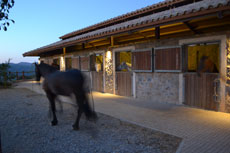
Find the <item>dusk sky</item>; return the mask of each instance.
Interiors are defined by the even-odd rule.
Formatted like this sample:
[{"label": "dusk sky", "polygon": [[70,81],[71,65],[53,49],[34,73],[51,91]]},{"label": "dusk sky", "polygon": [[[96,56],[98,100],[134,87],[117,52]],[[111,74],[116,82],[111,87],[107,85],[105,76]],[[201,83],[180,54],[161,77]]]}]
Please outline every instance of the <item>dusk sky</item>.
[{"label": "dusk sky", "polygon": [[22,55],[23,53],[49,44],[59,40],[59,37],[67,33],[89,26],[114,17],[154,4],[163,0],[40,0],[36,1],[24,0],[15,0],[15,5],[10,11],[9,18],[15,20],[15,24],[11,24],[7,31],[0,30],[0,63],[7,61],[10,57],[12,63],[27,62],[33,62],[37,61],[37,58],[31,57],[23,57]]}]

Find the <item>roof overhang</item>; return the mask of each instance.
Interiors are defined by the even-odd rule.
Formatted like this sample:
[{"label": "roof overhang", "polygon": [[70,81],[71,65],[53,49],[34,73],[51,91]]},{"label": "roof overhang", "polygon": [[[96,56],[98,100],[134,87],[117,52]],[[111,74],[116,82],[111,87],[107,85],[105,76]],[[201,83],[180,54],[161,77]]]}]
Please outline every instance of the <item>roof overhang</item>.
[{"label": "roof overhang", "polygon": [[[206,18],[213,17],[220,19],[224,18],[224,24],[229,25],[229,19],[223,16],[229,16],[230,12],[230,0],[206,0],[198,2],[194,3],[173,9],[157,13],[128,21],[117,24],[86,33],[81,35],[75,36],[67,39],[61,40],[46,46],[24,53],[23,56],[39,56],[42,54],[64,48],[64,47],[68,47],[83,43],[85,43],[96,40],[106,38],[113,36],[117,36],[117,37],[121,36],[125,33],[127,33],[131,36],[134,32],[142,31],[145,29],[150,29],[155,30],[155,27],[164,27],[164,29],[170,29],[174,24],[179,23],[185,23],[186,27],[194,32],[194,30],[190,27],[186,23],[191,22],[195,20],[202,20],[202,19],[206,20]],[[214,24],[221,24],[220,22]]]}]

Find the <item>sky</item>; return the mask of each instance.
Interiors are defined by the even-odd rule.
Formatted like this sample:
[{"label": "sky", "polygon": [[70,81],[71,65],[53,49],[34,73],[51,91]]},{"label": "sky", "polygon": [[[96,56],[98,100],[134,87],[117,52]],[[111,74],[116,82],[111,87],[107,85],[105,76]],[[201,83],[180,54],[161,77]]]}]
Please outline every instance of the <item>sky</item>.
[{"label": "sky", "polygon": [[9,18],[14,20],[15,23],[10,24],[7,31],[0,30],[0,63],[4,63],[10,58],[12,63],[27,62],[36,62],[38,58],[36,57],[23,57],[22,54],[26,52],[52,43],[60,40],[59,37],[70,32],[81,29],[86,27],[120,15],[154,4],[159,2],[163,0],[35,0],[15,0],[15,5],[10,11]]}]

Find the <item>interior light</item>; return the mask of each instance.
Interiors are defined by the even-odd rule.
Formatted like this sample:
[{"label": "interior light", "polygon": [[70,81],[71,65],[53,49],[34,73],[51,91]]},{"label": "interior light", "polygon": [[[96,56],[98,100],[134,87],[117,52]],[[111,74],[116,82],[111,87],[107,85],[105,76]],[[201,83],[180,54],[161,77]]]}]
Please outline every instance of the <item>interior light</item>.
[{"label": "interior light", "polygon": [[107,59],[111,59],[112,53],[111,51],[107,51],[106,55]]}]

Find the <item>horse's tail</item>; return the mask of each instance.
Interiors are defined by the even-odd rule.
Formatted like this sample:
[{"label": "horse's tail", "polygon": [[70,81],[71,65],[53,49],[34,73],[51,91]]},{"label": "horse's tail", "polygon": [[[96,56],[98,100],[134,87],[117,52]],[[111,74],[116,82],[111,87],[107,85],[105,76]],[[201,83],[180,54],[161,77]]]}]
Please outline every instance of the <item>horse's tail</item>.
[{"label": "horse's tail", "polygon": [[[89,102],[88,97],[88,93],[90,93],[90,87],[88,87],[86,83],[87,79],[87,76],[80,71],[81,75],[81,79],[82,87],[81,89],[83,98],[82,101],[83,99],[83,111],[85,114],[87,119],[90,120],[96,121],[98,117],[97,116],[96,112],[92,108]],[[78,94],[80,93],[78,92],[77,92]]]},{"label": "horse's tail", "polygon": [[87,95],[85,93],[85,102],[83,104],[83,110],[85,114],[87,119],[89,120],[96,121],[98,118],[96,113],[92,108],[89,103]]},{"label": "horse's tail", "polygon": [[82,89],[80,91],[76,92],[77,100],[77,101],[79,108],[83,110],[83,112],[88,120],[96,121],[97,120],[97,116],[96,112],[92,108],[89,102],[88,95],[84,88],[82,86]]}]

